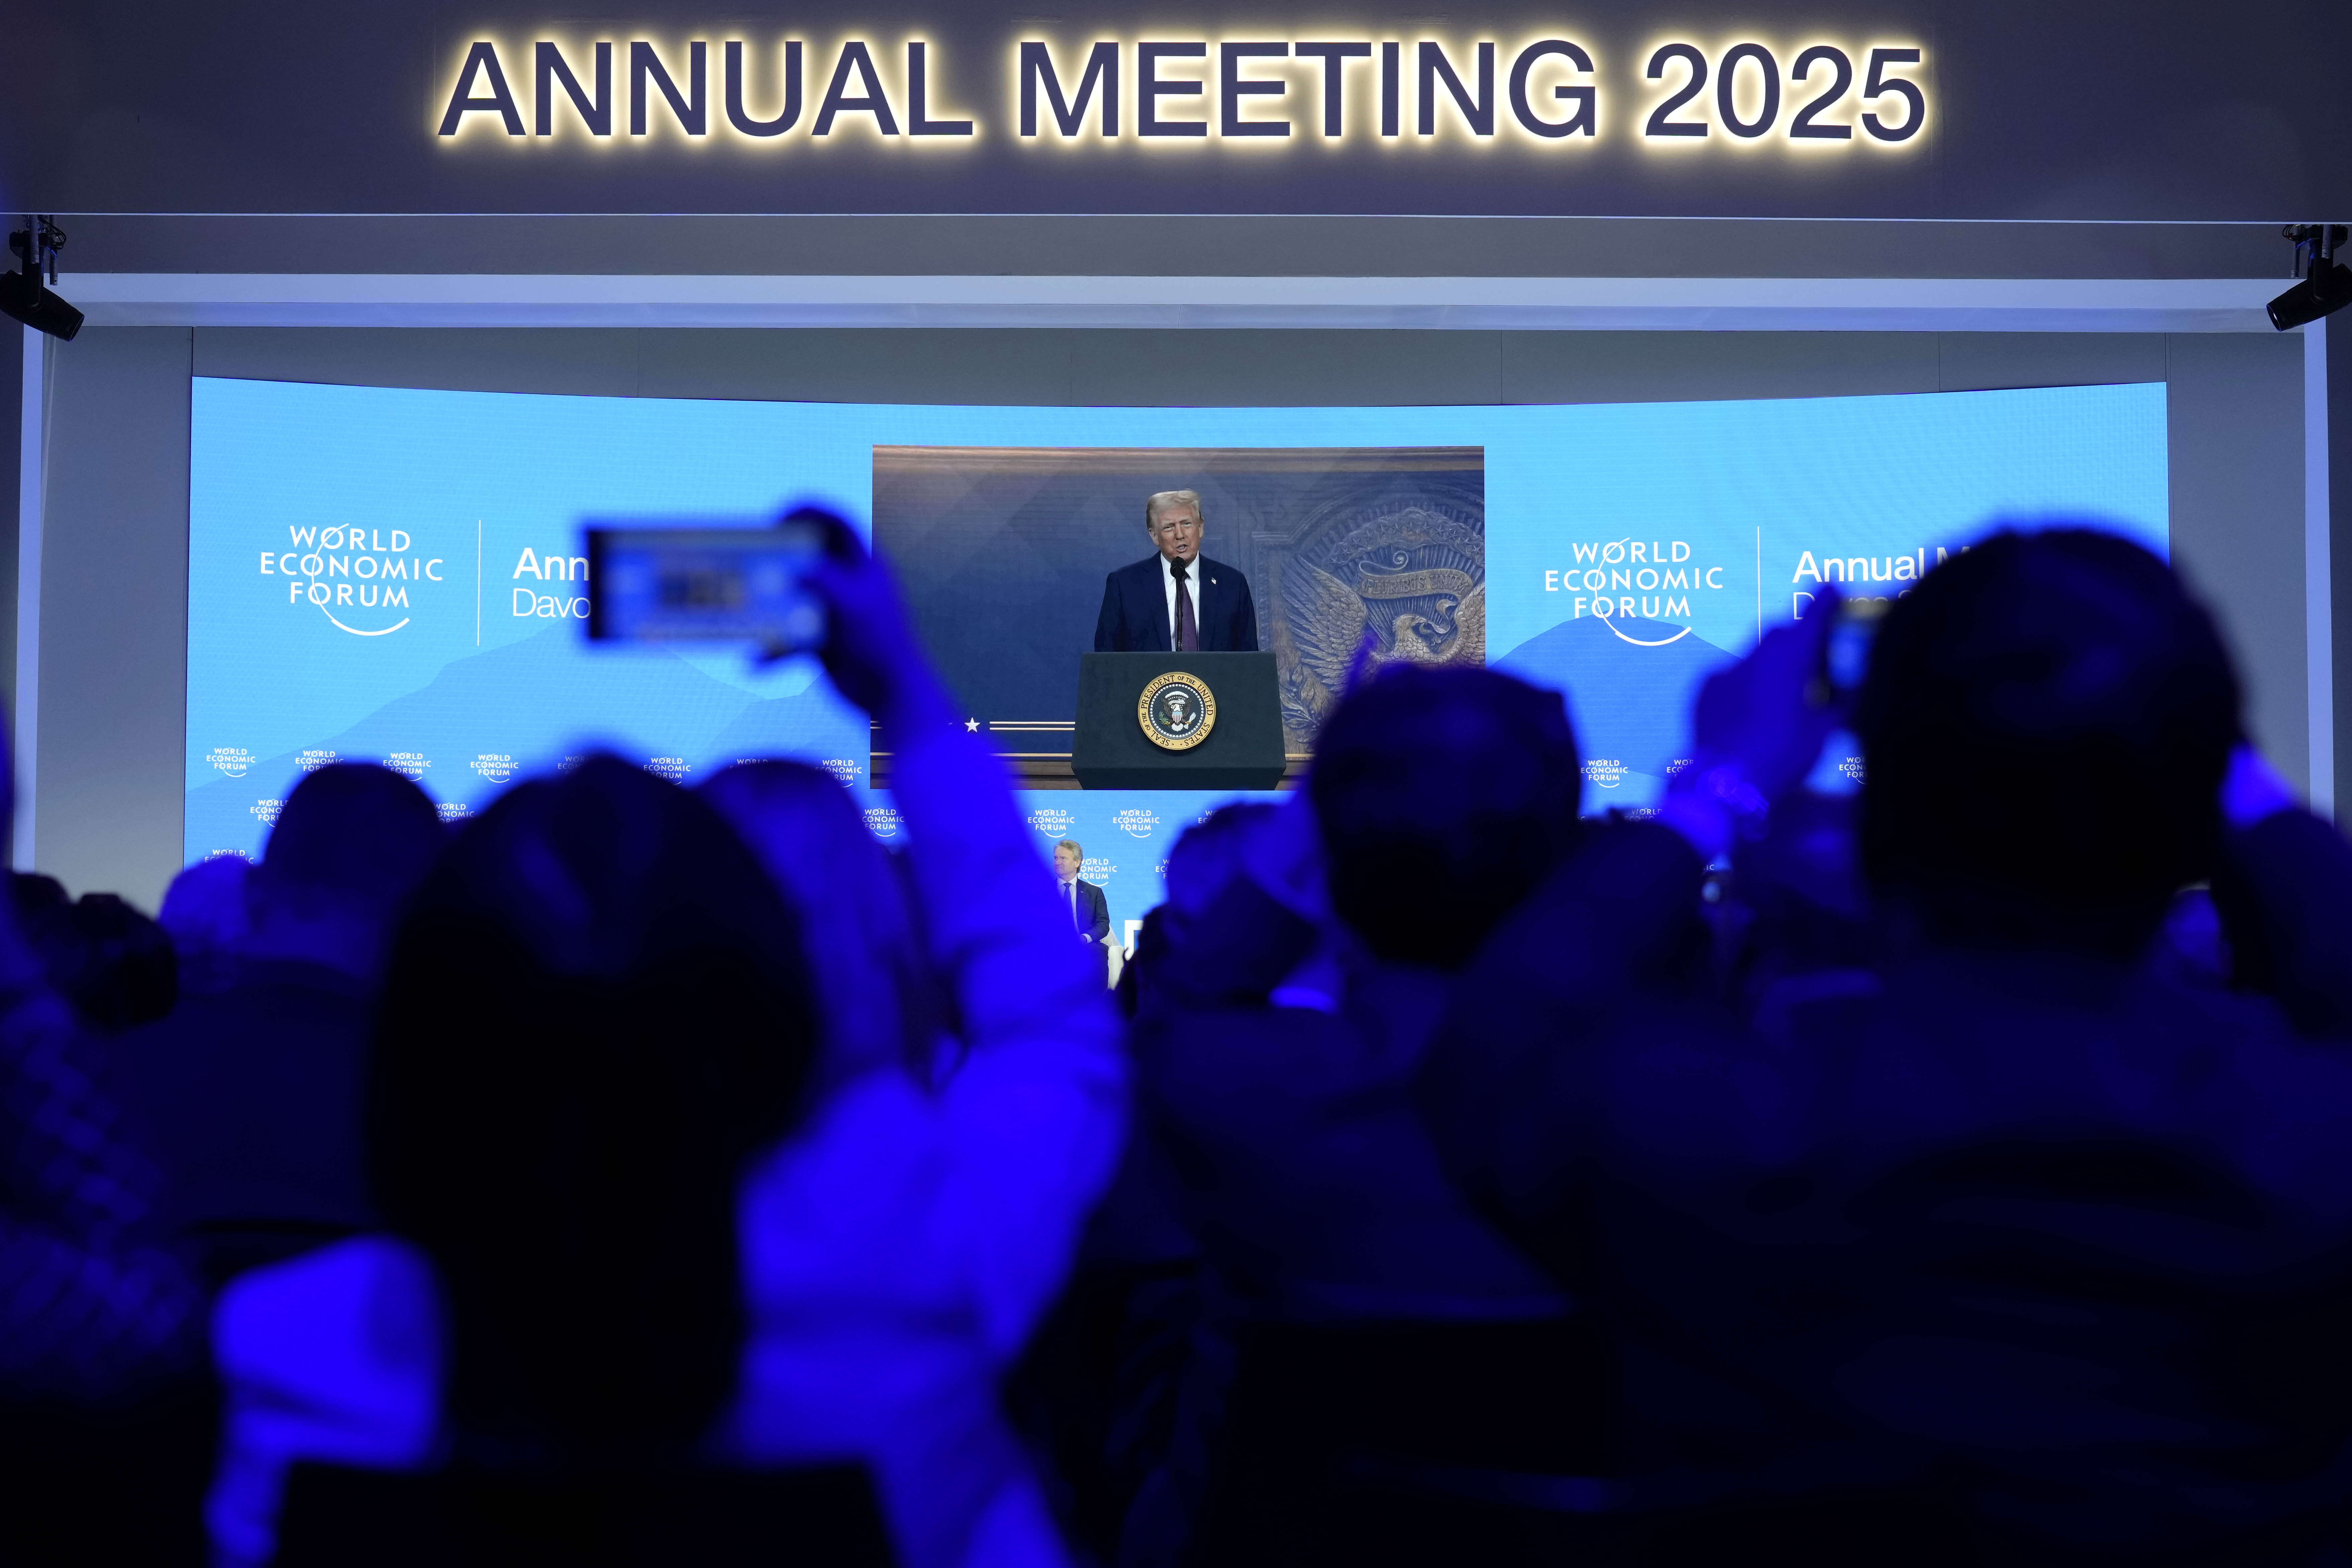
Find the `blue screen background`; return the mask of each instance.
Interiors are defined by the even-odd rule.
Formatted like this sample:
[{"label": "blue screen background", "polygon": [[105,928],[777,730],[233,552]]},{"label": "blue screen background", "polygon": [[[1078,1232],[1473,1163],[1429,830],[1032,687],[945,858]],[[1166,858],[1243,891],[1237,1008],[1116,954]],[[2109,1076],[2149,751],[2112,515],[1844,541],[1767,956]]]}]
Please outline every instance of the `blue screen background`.
[{"label": "blue screen background", "polygon": [[[198,378],[194,384],[185,857],[259,852],[277,804],[309,767],[331,758],[387,762],[417,779],[452,817],[477,811],[511,781],[601,747],[691,784],[741,756],[792,755],[824,764],[854,789],[886,842],[898,831],[887,795],[867,789],[868,727],[805,659],[759,673],[738,653],[588,647],[583,640],[585,584],[572,568],[582,519],[728,515],[755,524],[804,497],[869,517],[874,445],[1311,447],[1475,445],[1486,448],[1487,662],[1568,692],[1587,765],[1586,810],[1651,805],[1685,740],[1684,716],[1696,682],[1792,614],[1824,561],[1932,562],[2001,517],[2061,514],[2096,519],[2164,552],[2168,538],[2165,388],[2141,385],[1716,403],[1298,409],[1030,408],[669,401],[362,388]],[[1058,837],[1078,837],[1121,928],[1160,900],[1160,871],[1175,836],[1223,797],[1181,792],[1024,792],[1042,857]],[[1576,588],[1594,570],[1626,572],[1605,619]],[[1656,556],[1685,586],[1644,594],[1633,580]]]}]

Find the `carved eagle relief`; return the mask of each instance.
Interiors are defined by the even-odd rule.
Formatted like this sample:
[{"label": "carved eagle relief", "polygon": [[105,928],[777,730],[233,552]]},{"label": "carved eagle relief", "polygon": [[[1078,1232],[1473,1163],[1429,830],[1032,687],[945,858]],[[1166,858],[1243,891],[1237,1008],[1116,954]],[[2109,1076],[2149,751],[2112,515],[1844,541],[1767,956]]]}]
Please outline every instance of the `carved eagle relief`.
[{"label": "carved eagle relief", "polygon": [[1295,741],[1307,742],[1348,685],[1360,660],[1367,671],[1397,662],[1427,665],[1483,664],[1486,648],[1482,537],[1461,523],[1433,511],[1412,507],[1391,513],[1350,532],[1327,550],[1305,549],[1284,563],[1280,575],[1280,625],[1276,649],[1281,657],[1286,726]]}]

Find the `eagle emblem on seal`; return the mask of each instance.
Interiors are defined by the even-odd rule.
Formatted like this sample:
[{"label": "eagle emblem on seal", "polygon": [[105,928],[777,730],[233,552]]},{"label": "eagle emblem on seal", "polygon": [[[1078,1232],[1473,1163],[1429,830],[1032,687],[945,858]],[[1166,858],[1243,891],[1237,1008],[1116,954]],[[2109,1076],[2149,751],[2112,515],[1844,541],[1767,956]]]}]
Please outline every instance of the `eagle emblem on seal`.
[{"label": "eagle emblem on seal", "polygon": [[1486,652],[1483,533],[1432,507],[1408,507],[1381,515],[1319,549],[1296,554],[1281,565],[1276,643],[1286,727],[1297,738],[1311,737],[1361,664],[1365,673],[1392,664],[1483,666]]}]

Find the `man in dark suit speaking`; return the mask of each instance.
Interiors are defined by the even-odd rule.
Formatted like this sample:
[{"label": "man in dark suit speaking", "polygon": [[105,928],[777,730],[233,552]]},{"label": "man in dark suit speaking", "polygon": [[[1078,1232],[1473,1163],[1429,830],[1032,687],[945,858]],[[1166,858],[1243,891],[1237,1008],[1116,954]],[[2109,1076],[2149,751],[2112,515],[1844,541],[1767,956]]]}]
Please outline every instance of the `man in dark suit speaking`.
[{"label": "man in dark suit speaking", "polygon": [[1146,503],[1146,532],[1157,550],[1154,557],[1108,573],[1095,638],[1095,652],[1257,652],[1258,643],[1255,612],[1248,582],[1241,570],[1201,555],[1204,527],[1198,494],[1189,489],[1150,495]]}]

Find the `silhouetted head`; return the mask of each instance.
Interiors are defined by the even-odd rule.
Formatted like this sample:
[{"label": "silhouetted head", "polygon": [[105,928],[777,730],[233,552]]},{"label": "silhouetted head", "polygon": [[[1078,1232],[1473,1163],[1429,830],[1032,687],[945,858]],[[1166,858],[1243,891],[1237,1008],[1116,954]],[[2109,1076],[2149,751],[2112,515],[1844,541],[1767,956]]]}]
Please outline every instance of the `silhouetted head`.
[{"label": "silhouetted head", "polygon": [[1864,862],[1874,888],[1914,907],[1931,941],[1973,948],[2057,948],[2128,956],[2143,948],[2178,888],[2207,876],[2220,832],[2218,791],[2229,755],[2241,735],[2238,683],[2213,622],[2166,564],[2132,542],[2086,528],[2000,533],[1934,570],[1891,612],[1876,639],[1855,716],[1868,769],[1862,810]]},{"label": "silhouetted head", "polygon": [[246,884],[252,867],[243,856],[219,855],[184,868],[169,883],[157,918],[183,955],[232,950],[244,940],[247,930]]},{"label": "silhouetted head", "polygon": [[1172,917],[1188,924],[1201,920],[1233,880],[1246,874],[1253,831],[1266,826],[1279,808],[1265,802],[1237,802],[1219,808],[1183,831],[1170,852],[1165,873],[1166,898]]},{"label": "silhouetted head", "polygon": [[61,887],[55,902],[46,898],[22,917],[26,936],[39,956],[50,984],[69,1001],[82,1022],[94,1032],[112,1035],[166,1016],[176,1003],[178,966],[171,941],[161,925],[114,894],[89,894],[74,902],[64,901]]},{"label": "silhouetted head", "polygon": [[900,868],[872,836],[848,792],[830,774],[804,764],[773,760],[739,764],[712,776],[698,791],[733,826],[801,916],[803,939],[822,1019],[821,1075],[826,1088],[885,1065],[924,1072],[940,1027],[940,1009],[930,997],[928,969]]},{"label": "silhouetted head", "polygon": [[181,994],[214,993],[234,983],[236,957],[244,951],[249,933],[247,882],[252,867],[242,855],[219,855],[184,868],[168,885],[157,920],[168,936],[178,959]]},{"label": "silhouetted head", "polygon": [[447,838],[432,801],[414,782],[385,768],[368,764],[337,763],[305,776],[288,797],[269,834],[263,861],[248,873],[246,886],[251,945],[258,954],[304,958],[371,977],[379,966],[384,937],[401,901],[424,875]]},{"label": "silhouetted head", "polygon": [[1391,666],[1349,695],[1320,729],[1309,789],[1323,836],[1331,910],[1379,958],[1450,967],[1465,960],[1496,923],[1544,880],[1575,841],[1580,782],[1576,744],[1562,696],[1486,670]]},{"label": "silhouetted head", "polygon": [[58,878],[45,873],[20,871],[12,873],[10,878],[12,904],[19,919],[24,920],[44,912],[69,904],[71,900],[63,884]]},{"label": "silhouetted head", "polygon": [[794,916],[750,850],[708,803],[630,765],[596,757],[562,779],[521,784],[466,826],[410,901],[392,946],[378,1038],[372,1154],[380,1198],[394,1227],[433,1255],[447,1289],[454,1323],[453,1410],[461,1437],[487,1459],[616,1458],[690,1444],[710,1426],[733,1385],[741,1335],[735,1195],[747,1165],[794,1124],[814,1052],[814,1017]]},{"label": "silhouetted head", "polygon": [[1220,808],[1183,832],[1170,853],[1166,870],[1166,902],[1157,910],[1156,940],[1149,956],[1139,939],[1137,962],[1151,970],[1145,983],[1179,1000],[1203,1006],[1265,998],[1313,947],[1318,928],[1274,897],[1257,876],[1275,868],[1260,865],[1279,831],[1289,825],[1281,808],[1261,802],[1240,802]]}]

